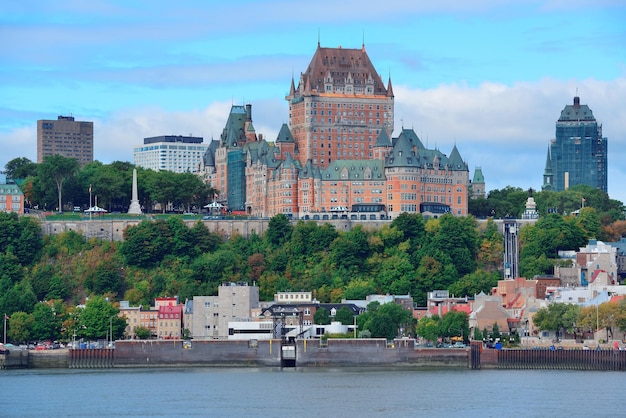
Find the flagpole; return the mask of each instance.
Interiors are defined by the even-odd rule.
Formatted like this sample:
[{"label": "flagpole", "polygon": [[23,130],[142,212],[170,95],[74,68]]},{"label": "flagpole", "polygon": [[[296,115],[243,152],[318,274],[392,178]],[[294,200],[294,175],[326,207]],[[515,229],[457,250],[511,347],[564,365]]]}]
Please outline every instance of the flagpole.
[{"label": "flagpole", "polygon": [[6,342],[7,324],[7,316],[5,312],[4,319],[4,329],[3,338],[3,342],[6,346]]}]

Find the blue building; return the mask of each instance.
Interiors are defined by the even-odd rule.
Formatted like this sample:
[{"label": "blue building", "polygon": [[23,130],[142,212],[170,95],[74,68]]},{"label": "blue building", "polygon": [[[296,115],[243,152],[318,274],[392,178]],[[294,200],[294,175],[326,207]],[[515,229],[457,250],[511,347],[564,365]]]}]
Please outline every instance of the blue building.
[{"label": "blue building", "polygon": [[598,124],[590,108],[586,105],[581,105],[578,95],[573,101],[573,105],[566,105],[556,123],[556,135],[550,145],[544,176],[543,190],[562,191],[579,184],[591,186],[607,192],[607,138],[602,138],[602,125]]}]

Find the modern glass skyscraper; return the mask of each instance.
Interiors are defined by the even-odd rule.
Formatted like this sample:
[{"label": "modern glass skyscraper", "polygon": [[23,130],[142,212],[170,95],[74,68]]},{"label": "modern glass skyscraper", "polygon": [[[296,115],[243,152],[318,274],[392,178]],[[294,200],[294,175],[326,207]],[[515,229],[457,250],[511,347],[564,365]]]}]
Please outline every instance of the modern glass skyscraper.
[{"label": "modern glass skyscraper", "polygon": [[586,105],[581,105],[578,95],[573,101],[573,105],[566,105],[556,123],[556,136],[551,142],[549,160],[552,178],[547,178],[544,173],[544,190],[549,182],[552,190],[557,191],[565,190],[574,185],[583,184],[597,188],[607,192],[607,138],[602,138],[602,125],[598,124],[590,108]]}]

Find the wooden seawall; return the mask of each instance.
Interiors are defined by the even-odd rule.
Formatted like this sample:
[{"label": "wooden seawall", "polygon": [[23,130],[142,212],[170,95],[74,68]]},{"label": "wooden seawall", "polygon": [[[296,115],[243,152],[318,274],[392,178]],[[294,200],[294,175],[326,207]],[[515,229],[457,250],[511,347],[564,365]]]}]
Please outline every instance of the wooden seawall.
[{"label": "wooden seawall", "polygon": [[553,350],[545,349],[537,350],[512,349],[508,350],[497,350],[497,368],[502,369],[538,369],[561,370],[593,370],[622,371],[626,370],[626,351],[612,350],[589,350],[573,349]]}]

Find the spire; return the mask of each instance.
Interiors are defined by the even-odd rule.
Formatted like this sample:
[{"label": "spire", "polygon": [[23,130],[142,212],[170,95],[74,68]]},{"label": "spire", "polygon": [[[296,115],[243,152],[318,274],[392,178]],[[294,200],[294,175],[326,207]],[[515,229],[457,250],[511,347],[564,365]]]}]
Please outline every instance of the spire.
[{"label": "spire", "polygon": [[289,97],[293,97],[295,94],[295,84],[294,80],[293,71],[292,74],[291,84],[290,88]]},{"label": "spire", "polygon": [[551,175],[552,173],[551,160],[550,147],[548,146],[547,152],[546,163],[544,172],[548,173],[547,172],[549,171]]},{"label": "spire", "polygon": [[282,125],[279,133],[276,140],[277,143],[284,143],[286,142],[293,143],[295,142],[293,137],[287,124],[283,123]]},{"label": "spire", "polygon": [[365,52],[364,34],[364,30],[363,29],[362,40],[362,52]]},{"label": "spire", "polygon": [[380,147],[391,147],[392,145],[391,140],[388,135],[386,131],[386,129],[381,129],[380,133],[379,134],[376,139],[375,145],[374,146],[375,148]]},{"label": "spire", "polygon": [[391,79],[390,75],[388,81],[387,93],[387,97],[395,97],[393,92]]},{"label": "spire", "polygon": [[453,147],[453,149],[449,158],[449,162],[452,170],[456,171],[457,170],[463,170],[467,171],[468,170],[466,165],[461,156],[457,148],[456,143]]},{"label": "spire", "polygon": [[554,178],[553,171],[551,165],[551,159],[550,146],[548,146],[546,161],[545,169],[544,170],[543,179],[542,190],[548,190],[548,191],[553,189],[553,182]]}]

